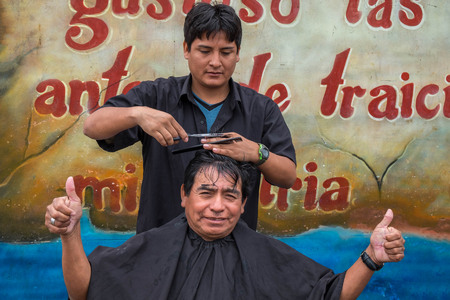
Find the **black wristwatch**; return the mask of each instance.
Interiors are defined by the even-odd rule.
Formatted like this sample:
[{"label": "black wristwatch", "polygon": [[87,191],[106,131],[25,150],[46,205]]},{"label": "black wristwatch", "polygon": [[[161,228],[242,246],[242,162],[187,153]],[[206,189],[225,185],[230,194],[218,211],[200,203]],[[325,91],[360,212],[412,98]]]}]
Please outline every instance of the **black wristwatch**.
[{"label": "black wristwatch", "polygon": [[364,250],[361,254],[361,258],[364,263],[367,267],[373,271],[377,271],[381,269],[384,265],[385,264],[380,265],[376,264]]},{"label": "black wristwatch", "polygon": [[258,149],[259,158],[258,162],[254,165],[258,166],[262,164],[268,159],[270,151],[269,150],[266,146],[260,143],[259,144],[259,151]]}]

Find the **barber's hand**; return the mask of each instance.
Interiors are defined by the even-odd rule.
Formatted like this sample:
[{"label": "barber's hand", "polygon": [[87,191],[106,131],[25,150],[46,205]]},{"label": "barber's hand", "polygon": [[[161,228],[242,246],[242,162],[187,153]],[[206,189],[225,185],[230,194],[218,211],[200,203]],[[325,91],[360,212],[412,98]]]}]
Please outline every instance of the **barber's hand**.
[{"label": "barber's hand", "polygon": [[188,142],[188,138],[187,134],[180,124],[173,118],[173,116],[165,112],[147,107],[140,106],[133,108],[137,111],[136,114],[137,122],[140,127],[148,134],[153,137],[163,146],[168,146],[178,142],[174,142],[174,137],[180,137],[184,142]]},{"label": "barber's hand", "polygon": [[[81,200],[77,195],[75,189],[74,181],[72,177],[69,177],[66,182],[66,190],[67,196],[55,198],[51,204],[47,206],[47,210],[45,216],[45,224],[51,233],[63,235],[67,235],[73,232],[75,226],[78,224],[82,214]],[[51,223],[52,219],[55,219],[54,224]]]},{"label": "barber's hand", "polygon": [[[220,138],[213,138],[203,139],[200,141],[204,144],[203,148],[209,150],[213,151],[215,153],[227,156],[232,158],[238,161],[243,161],[257,163],[259,159],[258,151],[259,149],[259,145],[253,141],[249,140],[238,134],[234,132],[226,133],[225,132],[225,136]],[[234,141],[229,144],[209,144],[209,142],[221,140],[225,138],[232,138],[234,137],[241,137],[242,141]]]},{"label": "barber's hand", "polygon": [[391,222],[393,218],[393,213],[391,209],[388,209],[382,221],[377,225],[372,234],[370,240],[370,245],[367,250],[368,255],[371,257],[374,262],[380,265],[386,262],[397,262],[403,259],[405,247],[404,248],[405,241],[402,236],[400,231],[392,227],[388,227]]}]

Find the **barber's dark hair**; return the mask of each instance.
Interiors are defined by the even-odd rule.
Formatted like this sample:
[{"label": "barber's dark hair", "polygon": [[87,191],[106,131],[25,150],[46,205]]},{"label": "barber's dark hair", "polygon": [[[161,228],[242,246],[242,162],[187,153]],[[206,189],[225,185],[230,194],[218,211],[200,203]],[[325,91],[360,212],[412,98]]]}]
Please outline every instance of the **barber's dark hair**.
[{"label": "barber's dark hair", "polygon": [[[218,175],[227,177],[233,180],[235,185],[236,186],[241,179],[242,193],[242,201],[250,194],[251,184],[251,179],[250,170],[255,168],[247,162],[239,162],[227,156],[216,154],[208,150],[198,150],[193,158],[190,162],[185,170],[183,183],[184,185],[184,192],[188,197],[190,193],[195,180],[195,176],[200,172],[205,172],[205,176],[213,176],[214,172],[217,171]],[[214,182],[218,179],[216,175],[216,178],[211,178]]]},{"label": "barber's dark hair", "polygon": [[186,16],[184,26],[184,38],[190,52],[192,43],[197,38],[201,38],[205,32],[207,38],[222,31],[226,34],[227,40],[230,42],[236,42],[237,50],[239,52],[242,36],[242,32],[241,21],[233,8],[224,4],[211,4],[200,2],[201,3],[196,3]]}]

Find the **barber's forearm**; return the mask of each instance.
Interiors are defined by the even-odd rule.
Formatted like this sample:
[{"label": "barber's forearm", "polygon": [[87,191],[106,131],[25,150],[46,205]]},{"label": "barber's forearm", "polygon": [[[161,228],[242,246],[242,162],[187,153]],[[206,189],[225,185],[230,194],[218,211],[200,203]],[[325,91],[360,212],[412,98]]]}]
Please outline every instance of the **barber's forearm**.
[{"label": "barber's forearm", "polygon": [[284,188],[290,188],[294,184],[297,177],[295,163],[287,157],[281,156],[271,152],[267,161],[260,165],[259,168],[268,182],[274,185]]},{"label": "barber's forearm", "polygon": [[83,248],[80,232],[79,223],[78,226],[70,235],[65,236],[61,234],[62,250],[62,266],[64,278],[68,294],[70,299],[86,299],[88,289],[91,275],[91,268],[88,260]]},{"label": "barber's forearm", "polygon": [[340,298],[342,300],[352,299],[356,299],[362,292],[370,280],[374,272],[367,267],[364,263],[361,258],[357,258],[359,259],[347,270],[344,280],[342,292]]},{"label": "barber's forearm", "polygon": [[102,140],[111,138],[122,131],[128,129],[137,125],[136,117],[137,107],[105,107],[100,109],[99,109],[89,116],[85,121],[83,131],[85,135],[93,139]]}]

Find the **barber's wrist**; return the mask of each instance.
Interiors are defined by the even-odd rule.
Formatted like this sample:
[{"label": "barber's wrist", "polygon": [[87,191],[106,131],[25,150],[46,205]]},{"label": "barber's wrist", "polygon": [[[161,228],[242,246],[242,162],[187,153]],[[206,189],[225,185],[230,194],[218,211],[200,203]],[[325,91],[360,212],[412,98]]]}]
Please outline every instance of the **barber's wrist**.
[{"label": "barber's wrist", "polygon": [[255,163],[256,166],[259,166],[265,163],[269,157],[270,153],[269,149],[264,145],[260,143],[258,143],[258,148],[257,153],[258,155],[257,160]]}]

